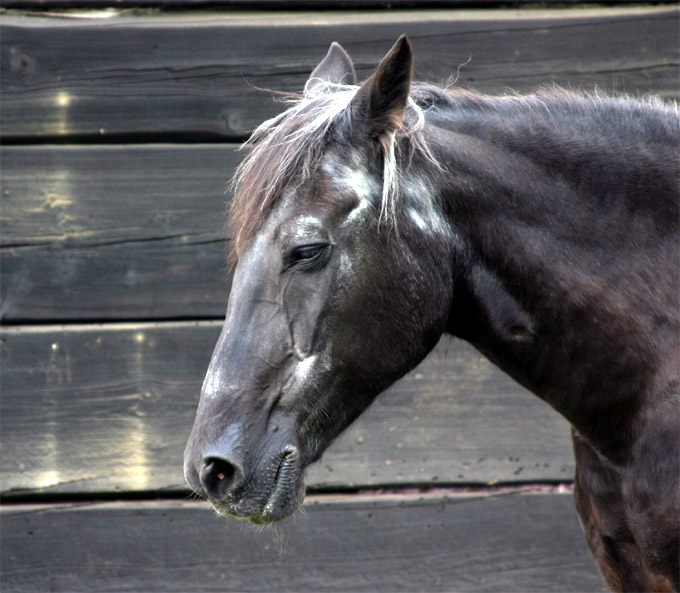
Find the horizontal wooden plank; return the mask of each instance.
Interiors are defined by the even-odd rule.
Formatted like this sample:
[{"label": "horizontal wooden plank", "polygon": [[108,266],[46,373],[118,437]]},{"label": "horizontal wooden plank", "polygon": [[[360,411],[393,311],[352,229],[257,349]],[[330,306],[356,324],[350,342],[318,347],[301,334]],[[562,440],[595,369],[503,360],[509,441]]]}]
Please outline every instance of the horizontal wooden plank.
[{"label": "horizontal wooden plank", "polygon": [[249,528],[232,520],[219,520],[201,504],[186,502],[121,503],[4,507],[1,511],[3,534],[2,574],[4,592],[59,591],[174,591],[379,592],[414,591],[595,592],[607,590],[588,553],[569,494],[520,494],[483,498],[432,496],[313,498],[305,503],[306,514],[284,522],[274,531]]},{"label": "horizontal wooden plank", "polygon": [[[10,328],[1,331],[2,393],[0,423],[2,438],[1,477],[4,496],[29,492],[55,493],[174,490],[186,488],[182,473],[182,453],[192,425],[202,380],[221,327],[217,322]],[[380,398],[332,447],[308,475],[308,484],[317,487],[351,487],[422,483],[485,483],[542,480],[567,481],[573,479],[573,460],[566,422],[544,403],[514,383],[463,342],[445,339],[425,362]]]},{"label": "horizontal wooden plank", "polygon": [[66,18],[9,13],[2,16],[2,112],[0,118],[5,141],[89,136],[104,139],[139,134],[174,139],[186,137],[241,139],[250,129],[282,108],[260,89],[300,90],[308,74],[324,54],[331,41],[342,42],[354,58],[360,76],[366,77],[398,36],[406,32],[414,44],[417,77],[437,81],[457,75],[459,85],[491,92],[530,89],[549,82],[576,88],[651,93],[677,98],[680,94],[678,67],[678,10],[674,7],[616,7],[606,8],[469,11],[449,10],[415,11],[236,12],[224,14],[171,13],[146,15],[110,12],[106,18]]},{"label": "horizontal wooden plank", "polygon": [[226,268],[226,186],[239,158],[235,145],[145,145],[141,146],[90,146],[2,147],[0,164],[3,174],[0,220],[0,316],[6,321],[45,320],[223,317],[230,283]]},{"label": "horizontal wooden plank", "polygon": [[[399,8],[449,8],[453,7],[470,8],[494,8],[500,5],[510,3],[500,0],[4,0],[3,5],[7,8],[23,8],[27,9],[42,8],[62,9],[69,8],[89,8],[134,7],[185,8],[216,7],[235,8],[243,10],[300,10],[376,8],[386,9]],[[513,5],[550,4],[587,4],[586,0],[521,0],[512,2]],[[663,3],[671,4],[671,0],[663,0]]]}]

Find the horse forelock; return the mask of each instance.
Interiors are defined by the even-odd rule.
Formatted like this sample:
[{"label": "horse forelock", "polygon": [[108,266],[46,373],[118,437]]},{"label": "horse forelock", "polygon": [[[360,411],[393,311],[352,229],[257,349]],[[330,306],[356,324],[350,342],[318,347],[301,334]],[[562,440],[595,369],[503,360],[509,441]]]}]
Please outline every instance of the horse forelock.
[{"label": "horse forelock", "polygon": [[[231,184],[234,194],[229,215],[232,234],[230,259],[232,264],[240,257],[246,245],[261,226],[273,206],[287,189],[295,189],[311,177],[329,148],[329,132],[341,118],[350,116],[348,108],[359,87],[351,85],[328,84],[316,86],[308,94],[289,96],[285,101],[291,105],[283,113],[262,123],[254,132],[243,148],[250,151],[237,169]],[[395,132],[382,138],[380,145],[383,155],[383,170],[380,218],[395,220],[398,198],[400,194],[402,161],[399,157],[398,145],[401,138],[407,138],[411,152],[417,150],[434,162],[421,131],[424,123],[424,111],[410,98],[403,119]]]},{"label": "horse forelock", "polygon": [[276,201],[287,187],[300,184],[309,178],[317,163],[326,141],[326,134],[353,97],[357,87],[339,86],[331,93],[329,88],[324,88],[325,93],[319,92],[317,86],[313,94],[288,96],[285,101],[291,105],[286,111],[260,124],[243,147],[248,153],[237,169],[231,184],[234,196],[230,209],[230,224],[232,232],[231,251],[232,263],[240,256],[247,243],[259,228]]}]

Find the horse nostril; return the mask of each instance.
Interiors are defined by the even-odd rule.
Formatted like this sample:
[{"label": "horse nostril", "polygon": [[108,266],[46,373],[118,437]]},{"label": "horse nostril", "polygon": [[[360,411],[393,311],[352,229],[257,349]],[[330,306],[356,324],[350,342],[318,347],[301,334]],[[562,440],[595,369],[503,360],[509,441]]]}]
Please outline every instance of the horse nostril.
[{"label": "horse nostril", "polygon": [[203,468],[200,474],[200,482],[207,495],[217,499],[221,499],[232,493],[240,486],[242,479],[242,471],[233,463],[226,459],[212,456],[204,458],[203,463]]}]

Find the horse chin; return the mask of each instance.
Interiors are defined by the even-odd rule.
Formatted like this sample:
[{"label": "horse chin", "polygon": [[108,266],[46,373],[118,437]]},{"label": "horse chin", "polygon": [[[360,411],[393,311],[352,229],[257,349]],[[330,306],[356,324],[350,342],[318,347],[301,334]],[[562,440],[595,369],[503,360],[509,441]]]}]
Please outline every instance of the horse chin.
[{"label": "horse chin", "polygon": [[304,485],[300,488],[296,488],[290,491],[279,491],[269,499],[261,509],[242,512],[234,508],[234,507],[211,501],[212,508],[221,516],[226,518],[247,520],[256,525],[267,525],[272,524],[287,518],[296,512],[303,502],[305,493]]},{"label": "horse chin", "polygon": [[297,486],[277,489],[272,495],[266,504],[261,514],[249,517],[250,522],[257,525],[265,525],[274,523],[284,519],[295,513],[299,508],[304,500],[305,492],[304,484]]}]

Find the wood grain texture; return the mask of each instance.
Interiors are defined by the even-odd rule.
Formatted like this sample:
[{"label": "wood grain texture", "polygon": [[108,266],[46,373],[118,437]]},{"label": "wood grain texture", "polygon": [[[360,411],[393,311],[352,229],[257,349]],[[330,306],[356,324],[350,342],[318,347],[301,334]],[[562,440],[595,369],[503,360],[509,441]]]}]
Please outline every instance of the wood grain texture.
[{"label": "wood grain texture", "polygon": [[503,92],[509,87],[523,92],[549,82],[579,88],[679,96],[678,51],[678,10],[674,7],[620,7],[584,9],[465,11],[260,12],[219,14],[171,13],[148,16],[115,15],[105,19],[75,19],[26,16],[18,12],[4,15],[2,26],[2,128],[6,141],[48,138],[117,138],[133,135],[176,140],[183,137],[241,139],[256,125],[282,108],[260,89],[300,91],[308,75],[335,39],[342,43],[354,58],[360,77],[367,77],[400,33],[407,33],[413,41],[417,78],[439,81],[457,75],[459,85],[489,92]]},{"label": "wood grain texture", "polygon": [[121,146],[79,146],[3,147],[0,163],[3,174],[0,219],[0,315],[7,321],[39,320],[193,318],[224,316],[230,280],[226,267],[226,184],[240,158],[235,145],[129,145]]},{"label": "wood grain texture", "polygon": [[606,591],[605,587],[587,551],[570,495],[535,495],[517,494],[483,498],[397,496],[393,497],[314,497],[305,503],[306,514],[286,521],[274,531],[258,531],[241,523],[219,519],[202,504],[186,502],[119,503],[4,507],[0,512],[3,530],[3,592],[86,591],[298,592],[497,591],[545,592]]},{"label": "wood grain texture", "polygon": [[[110,8],[113,4],[117,7],[135,7],[182,8],[188,9],[205,7],[212,8],[218,7],[237,8],[243,10],[292,10],[357,9],[378,8],[382,9],[403,8],[417,9],[438,8],[494,8],[503,3],[498,0],[4,0],[3,5],[8,8],[22,8],[26,9],[45,8]],[[584,0],[523,0],[513,3],[518,5],[584,3]],[[669,0],[663,2],[670,4]]]},{"label": "wood grain texture", "polygon": [[[202,380],[221,327],[218,322],[9,328],[1,331],[2,403],[0,426],[2,433],[2,491],[5,496],[39,493],[141,492],[186,489],[182,473],[182,453],[192,425]],[[488,483],[541,480],[566,481],[573,479],[573,460],[566,422],[536,397],[523,390],[463,342],[446,340],[415,370],[378,399],[309,472],[308,485],[319,488],[374,486],[393,484]]]}]

